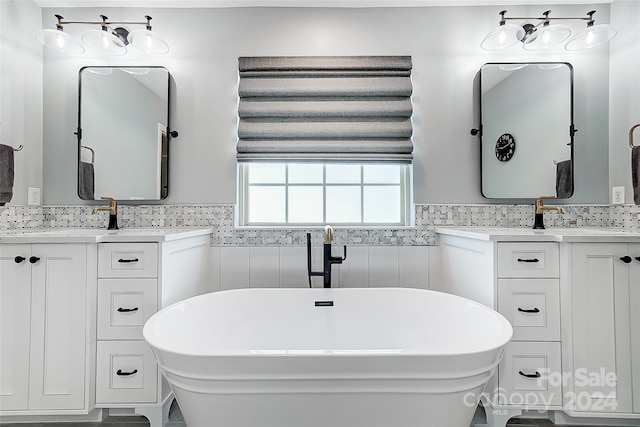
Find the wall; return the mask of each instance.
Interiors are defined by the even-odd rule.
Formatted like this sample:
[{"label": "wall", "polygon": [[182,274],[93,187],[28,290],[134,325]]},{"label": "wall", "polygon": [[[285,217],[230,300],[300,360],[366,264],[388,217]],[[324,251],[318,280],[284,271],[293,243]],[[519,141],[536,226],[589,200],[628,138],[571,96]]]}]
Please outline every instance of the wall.
[{"label": "wall", "polygon": [[43,68],[42,47],[35,39],[36,32],[42,28],[41,11],[32,1],[0,1],[0,143],[16,147],[23,145],[23,150],[14,154],[15,166],[14,194],[10,204],[15,205],[27,205],[27,187],[42,187],[43,158],[42,154],[43,140],[43,91],[42,80]]},{"label": "wall", "polygon": [[[608,47],[581,53],[554,52],[534,53],[515,48],[499,53],[482,51],[478,45],[485,34],[498,23],[498,7],[432,7],[428,8],[364,9],[255,8],[247,9],[64,9],[66,19],[95,19],[102,12],[114,20],[139,20],[145,13],[153,16],[154,28],[171,44],[170,54],[163,56],[145,56],[132,51],[123,57],[107,59],[89,54],[72,56],[46,50],[44,72],[45,183],[44,200],[46,204],[82,204],[75,194],[75,138],[78,70],[84,65],[162,65],[168,68],[175,80],[175,108],[172,127],[181,133],[171,147],[169,204],[235,203],[236,179],[235,157],[237,93],[237,57],[264,55],[409,55],[413,56],[414,112],[414,201],[418,203],[488,203],[480,194],[479,141],[468,133],[477,124],[473,82],[479,68],[486,62],[563,61],[572,63],[575,69],[575,122],[579,131],[576,141],[576,192],[570,203],[600,203],[608,201]],[[553,12],[559,16],[582,16],[587,10],[596,9],[598,21],[608,22],[609,5],[554,6]],[[543,7],[511,7],[508,13],[538,15]],[[53,27],[57,10],[44,8],[42,12],[44,27]],[[68,32],[81,30],[69,27]]]},{"label": "wall", "polygon": [[[631,182],[631,170],[630,165],[631,151],[628,145],[628,134],[630,127],[640,122],[640,27],[637,22],[640,17],[640,2],[629,0],[618,0],[612,4],[611,13],[612,24],[618,29],[618,35],[611,41],[610,103],[609,121],[610,125],[609,143],[610,167],[609,177],[611,186],[626,186],[625,203],[633,203],[633,196]],[[640,145],[640,128],[635,131],[635,143]]]}]

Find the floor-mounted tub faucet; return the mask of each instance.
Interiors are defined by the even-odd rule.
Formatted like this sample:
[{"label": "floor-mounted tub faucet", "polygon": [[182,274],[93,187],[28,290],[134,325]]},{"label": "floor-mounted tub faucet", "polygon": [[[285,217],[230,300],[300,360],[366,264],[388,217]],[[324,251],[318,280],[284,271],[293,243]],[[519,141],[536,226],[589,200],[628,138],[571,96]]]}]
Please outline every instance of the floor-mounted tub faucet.
[{"label": "floor-mounted tub faucet", "polygon": [[313,272],[311,269],[311,237],[310,233],[307,233],[307,259],[308,269],[309,285],[311,288],[311,276],[323,276],[323,288],[331,288],[331,274],[332,264],[341,264],[346,259],[347,253],[346,255],[347,249],[345,244],[344,249],[344,257],[335,257],[331,255],[331,244],[335,236],[333,228],[328,224],[325,228],[323,250],[324,248],[323,271],[321,272]]}]

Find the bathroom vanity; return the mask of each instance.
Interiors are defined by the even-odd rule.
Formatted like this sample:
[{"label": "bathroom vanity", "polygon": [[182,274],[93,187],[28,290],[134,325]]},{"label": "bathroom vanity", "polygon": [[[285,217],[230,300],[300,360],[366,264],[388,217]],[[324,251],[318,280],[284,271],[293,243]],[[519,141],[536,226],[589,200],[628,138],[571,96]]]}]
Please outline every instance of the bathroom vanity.
[{"label": "bathroom vanity", "polygon": [[60,229],[46,231],[0,232],[0,314],[1,336],[0,416],[4,422],[73,421],[99,421],[109,412],[113,414],[137,413],[147,417],[152,427],[160,427],[166,423],[173,396],[170,388],[159,372],[153,354],[141,336],[144,322],[159,309],[180,300],[209,291],[210,276],[209,265],[210,229],[126,229],[115,231],[92,229]]},{"label": "bathroom vanity", "polygon": [[600,425],[637,425],[640,421],[640,314],[637,309],[640,305],[640,233],[615,230],[577,228],[537,230],[522,228],[462,228],[437,228],[440,243],[443,290],[475,300],[499,311],[512,323],[514,334],[512,341],[508,344],[498,370],[484,391],[482,398],[490,427],[504,427],[510,418],[532,411],[547,411],[551,421],[564,424],[596,422]]}]

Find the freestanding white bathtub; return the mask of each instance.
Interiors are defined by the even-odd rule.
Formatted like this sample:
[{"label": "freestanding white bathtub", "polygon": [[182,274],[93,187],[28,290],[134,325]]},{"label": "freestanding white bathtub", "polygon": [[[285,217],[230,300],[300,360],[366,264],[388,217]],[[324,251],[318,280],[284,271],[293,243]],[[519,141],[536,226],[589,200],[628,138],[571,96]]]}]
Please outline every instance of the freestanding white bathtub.
[{"label": "freestanding white bathtub", "polygon": [[457,296],[433,291],[399,288],[374,289],[248,289],[216,292],[188,299],[161,310],[149,319],[144,328],[144,338],[153,348],[161,370],[172,386],[188,427],[468,427],[483,387],[492,374],[512,333],[511,325],[498,313],[482,305]]}]

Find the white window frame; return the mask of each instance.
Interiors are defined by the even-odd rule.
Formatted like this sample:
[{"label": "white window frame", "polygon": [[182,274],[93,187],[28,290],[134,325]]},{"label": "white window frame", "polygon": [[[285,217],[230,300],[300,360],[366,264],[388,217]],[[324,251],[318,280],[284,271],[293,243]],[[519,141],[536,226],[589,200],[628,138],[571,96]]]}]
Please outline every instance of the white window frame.
[{"label": "white window frame", "polygon": [[[295,161],[281,161],[275,162],[286,166],[285,183],[271,183],[249,184],[249,168],[253,162],[238,162],[238,187],[237,204],[238,210],[237,225],[241,227],[259,227],[294,228],[326,225],[326,191],[327,187],[348,186],[360,186],[360,221],[342,223],[333,221],[330,225],[339,226],[364,227],[399,227],[410,226],[413,220],[412,209],[412,179],[413,173],[411,164],[401,164],[399,183],[363,183],[363,166],[368,163],[354,163],[360,166],[360,183],[351,182],[341,183],[326,183],[326,167],[327,163],[319,160],[314,162],[306,162],[312,164],[323,164],[323,183],[288,183],[288,165],[294,163],[300,163]],[[400,221],[392,223],[364,222],[364,188],[368,186],[386,186],[400,186]],[[285,187],[285,222],[249,222],[249,186],[275,186]],[[323,222],[290,223],[288,217],[288,188],[305,186],[314,187],[322,186],[323,190]],[[352,161],[347,164],[354,164]]]}]

